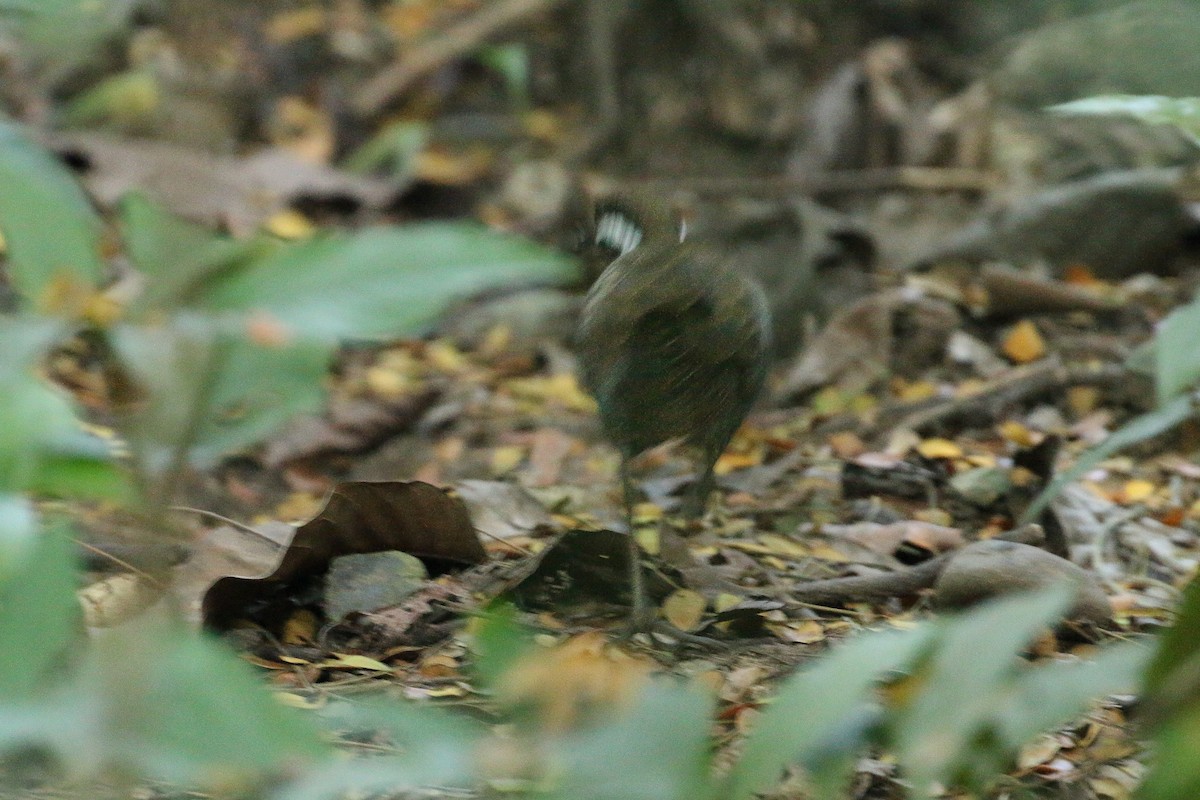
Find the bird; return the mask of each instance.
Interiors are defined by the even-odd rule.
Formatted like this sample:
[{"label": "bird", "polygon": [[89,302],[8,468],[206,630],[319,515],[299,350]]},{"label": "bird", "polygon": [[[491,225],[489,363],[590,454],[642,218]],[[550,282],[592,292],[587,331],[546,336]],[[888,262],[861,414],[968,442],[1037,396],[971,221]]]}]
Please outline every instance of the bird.
[{"label": "bird", "polygon": [[759,396],[768,372],[771,342],[770,312],[762,287],[714,249],[701,247],[686,239],[686,229],[667,203],[653,197],[625,194],[601,198],[594,205],[592,246],[613,258],[588,290],[579,319],[576,346],[583,384],[596,398],[603,435],[619,451],[621,488],[629,531],[630,582],[633,599],[630,628],[644,630],[653,626],[632,520],[635,497],[629,462],[640,453],[664,442],[681,439],[697,459],[701,474],[682,510],[690,520],[702,515],[714,485],[714,465]]}]

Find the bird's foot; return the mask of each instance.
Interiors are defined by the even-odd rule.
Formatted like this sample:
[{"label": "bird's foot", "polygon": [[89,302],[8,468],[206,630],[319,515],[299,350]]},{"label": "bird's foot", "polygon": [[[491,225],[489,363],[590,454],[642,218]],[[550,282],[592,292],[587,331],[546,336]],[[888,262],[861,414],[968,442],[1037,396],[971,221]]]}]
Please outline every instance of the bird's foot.
[{"label": "bird's foot", "polygon": [[630,641],[639,640],[643,643],[674,649],[686,645],[712,649],[727,649],[727,643],[711,638],[683,631],[666,621],[655,617],[653,609],[647,609],[647,613],[640,614],[635,610],[620,629],[617,637],[619,641]]}]

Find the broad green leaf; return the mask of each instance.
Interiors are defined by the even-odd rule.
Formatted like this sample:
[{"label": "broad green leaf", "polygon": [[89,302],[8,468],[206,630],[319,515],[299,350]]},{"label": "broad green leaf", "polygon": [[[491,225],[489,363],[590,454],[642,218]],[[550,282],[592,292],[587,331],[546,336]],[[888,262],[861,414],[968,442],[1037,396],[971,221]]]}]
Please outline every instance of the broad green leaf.
[{"label": "broad green leaf", "polygon": [[1116,431],[1097,446],[1081,454],[1070,468],[1059,473],[1035,499],[1026,510],[1020,520],[1021,525],[1036,521],[1041,513],[1065,487],[1106,459],[1124,449],[1163,433],[1183,423],[1194,415],[1193,401],[1189,395],[1174,397],[1159,408],[1135,418]]},{"label": "broad green leaf", "polygon": [[120,130],[136,127],[149,121],[158,111],[162,96],[159,78],[153,69],[143,67],[109,76],[70,100],[62,111],[61,120],[64,126],[74,128],[102,128],[106,126]]},{"label": "broad green leaf", "polygon": [[31,501],[22,495],[10,493],[0,493],[0,590],[11,575],[16,574],[27,568],[30,554],[38,537],[38,522]]},{"label": "broad green leaf", "polygon": [[696,800],[710,795],[711,743],[708,731],[712,712],[712,700],[696,690],[663,681],[652,684],[623,716],[597,723],[596,727],[551,743],[552,773],[557,779],[547,794],[556,800]]},{"label": "broad green leaf", "polygon": [[[969,751],[991,730],[1016,672],[1019,653],[1038,632],[1058,619],[1071,601],[1071,587],[1061,587],[1054,590],[995,601],[940,624],[943,630],[923,680],[924,691],[897,718],[896,731],[900,762],[912,782],[914,797],[926,797],[932,782],[951,783],[966,762]],[[977,761],[980,752],[972,753]]]},{"label": "broad green leaf", "polygon": [[1096,115],[1129,115],[1153,124],[1170,124],[1200,143],[1200,97],[1178,98],[1149,95],[1108,95],[1082,99],[1050,107],[1049,111],[1065,114]]},{"label": "broad green leaf", "polygon": [[341,702],[323,710],[321,715],[326,725],[335,730],[380,731],[387,734],[399,755],[362,761],[325,763],[276,795],[277,800],[318,800],[340,798],[354,792],[365,795],[383,792],[411,791],[432,787],[468,787],[477,779],[476,757],[486,736],[486,728],[468,717],[443,708],[424,706],[405,700],[372,699],[365,702]]},{"label": "broad green leaf", "polygon": [[140,617],[137,623],[111,630],[95,641],[78,688],[103,706],[98,723],[104,762],[114,766],[132,768],[139,774],[170,781],[208,784],[236,779],[264,778],[266,773],[324,757],[328,753],[309,718],[275,700],[257,672],[218,642],[152,615]]},{"label": "broad green leaf", "polygon": [[1064,723],[1083,712],[1096,700],[1113,694],[1132,694],[1138,689],[1142,672],[1150,655],[1150,649],[1142,642],[1125,642],[1106,646],[1088,661],[1062,661],[1029,667],[1013,683],[1007,700],[1003,704],[997,724],[1003,744],[1013,750],[1025,744],[1038,734]]},{"label": "broad green leaf", "polygon": [[1155,736],[1155,758],[1149,774],[1134,795],[1137,800],[1193,800],[1200,795],[1200,758],[1196,757],[1200,749],[1200,705],[1189,705],[1164,725]]},{"label": "broad green leaf", "polygon": [[1174,624],[1158,637],[1158,645],[1154,656],[1146,670],[1145,687],[1148,692],[1153,693],[1161,689],[1170,674],[1196,657],[1200,650],[1200,581],[1193,579],[1184,592]]},{"label": "broad green leaf", "polygon": [[[48,688],[51,679],[70,663],[69,648],[80,632],[79,607],[75,594],[76,580],[71,542],[65,530],[53,526],[39,535],[20,561],[6,565],[4,579],[0,587],[0,706],[28,701],[36,690]],[[6,513],[0,514],[0,524],[20,526],[23,530],[6,530],[1,533],[7,541],[28,537],[31,514],[19,514],[13,504],[19,501],[9,498],[3,502]]]},{"label": "broad green leaf", "polygon": [[488,609],[488,616],[480,620],[474,636],[474,648],[473,670],[482,687],[494,688],[499,680],[527,654],[535,648],[528,631],[517,622],[515,607],[505,603],[493,603]]},{"label": "broad green leaf", "polygon": [[28,482],[27,490],[35,494],[48,497],[101,500],[107,500],[119,503],[130,503],[134,498],[129,478],[125,470],[114,461],[107,444],[88,435],[88,439],[99,442],[104,451],[98,454],[90,444],[83,450],[75,452],[54,446],[40,459],[37,469]]},{"label": "broad green leaf", "polygon": [[236,324],[227,324],[196,314],[178,314],[162,326],[119,326],[111,331],[115,349],[149,397],[146,403],[125,426],[130,444],[142,466],[156,475],[174,467],[178,453],[185,452],[187,461],[197,466],[210,465],[226,454],[260,440],[297,413],[318,408],[323,398],[322,382],[331,352],[330,344],[306,340],[290,343],[253,342]]},{"label": "broad green leaf", "polygon": [[1164,319],[1154,338],[1154,349],[1156,360],[1155,376],[1158,404],[1163,404],[1200,384],[1200,347],[1195,346],[1200,340],[1200,303],[1194,302],[1176,309]]},{"label": "broad green leaf", "polygon": [[141,4],[140,0],[13,0],[5,0],[0,6],[0,14],[8,15],[8,22],[16,26],[19,43],[28,55],[42,65],[42,79],[53,83],[93,57],[96,51],[125,29],[132,14]]},{"label": "broad green leaf", "polygon": [[373,228],[348,236],[335,235],[295,244],[238,271],[212,279],[198,304],[214,312],[262,312],[298,336],[330,340],[416,334],[424,330],[454,301],[484,290],[518,284],[571,282],[578,274],[574,261],[534,242],[495,233],[473,224],[430,223],[391,228]]},{"label": "broad green leaf", "polygon": [[122,201],[120,212],[124,240],[129,257],[146,278],[145,291],[130,311],[133,319],[189,306],[212,276],[235,271],[268,254],[279,246],[264,238],[236,240],[170,214],[142,194],[131,194]]},{"label": "broad green leaf", "polygon": [[[734,800],[743,800],[776,784],[786,766],[799,762],[823,762],[840,755],[856,753],[862,745],[861,731],[854,721],[864,719],[863,714],[869,706],[869,689],[889,672],[905,669],[930,643],[933,626],[925,626],[914,630],[868,633],[840,646],[812,668],[803,670],[787,680],[769,706],[756,721],[748,737],[741,757],[730,774],[728,790],[722,794]],[[840,776],[832,775],[827,782],[834,782]]]},{"label": "broad green leaf", "polygon": [[36,364],[61,333],[59,325],[52,320],[38,318],[0,317],[0,339],[5,345],[0,351],[0,492],[31,490],[53,496],[76,496],[120,499],[125,496],[124,478],[113,463],[107,444],[82,431],[66,394],[41,380],[34,372]]},{"label": "broad green leaf", "polygon": [[13,124],[0,122],[0,220],[0,229],[7,243],[8,271],[11,282],[27,303],[41,300],[49,283],[58,277],[88,287],[98,284],[103,271],[99,245],[101,221],[67,168]]}]

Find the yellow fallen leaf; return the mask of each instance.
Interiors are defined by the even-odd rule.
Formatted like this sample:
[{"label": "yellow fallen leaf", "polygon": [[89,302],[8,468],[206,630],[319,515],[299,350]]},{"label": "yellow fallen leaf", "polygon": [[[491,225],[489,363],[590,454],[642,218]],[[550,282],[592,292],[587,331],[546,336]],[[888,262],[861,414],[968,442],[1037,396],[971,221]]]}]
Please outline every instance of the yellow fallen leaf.
[{"label": "yellow fallen leaf", "polygon": [[459,660],[453,656],[444,654],[436,654],[425,658],[420,663],[419,671],[422,676],[432,678],[440,678],[453,677],[459,675],[461,671],[461,666]]},{"label": "yellow fallen leaf", "polygon": [[418,389],[421,384],[408,375],[376,364],[366,370],[364,378],[366,384],[377,397],[393,399],[403,396]]},{"label": "yellow fallen leaf", "polygon": [[455,685],[449,685],[442,687],[433,687],[420,690],[419,695],[426,698],[462,697],[467,694],[467,690],[461,686]]},{"label": "yellow fallen leaf", "polygon": [[362,669],[379,672],[392,672],[392,667],[377,660],[363,655],[334,653],[332,657],[318,665],[325,668],[342,669]]},{"label": "yellow fallen leaf", "polygon": [[1028,320],[1022,320],[1013,327],[1003,341],[1001,348],[1005,355],[1014,362],[1020,364],[1029,363],[1043,357],[1046,352],[1046,345],[1044,340],[1034,324]]},{"label": "yellow fallen leaf", "polygon": [[720,593],[716,598],[714,602],[714,610],[718,613],[725,611],[736,606],[741,603],[743,598],[737,595],[730,593]]},{"label": "yellow fallen leaf", "polygon": [[1095,386],[1077,386],[1066,389],[1066,399],[1068,408],[1078,417],[1082,417],[1090,413],[1099,407],[1102,397],[1101,390]]},{"label": "yellow fallen leaf", "polygon": [[1119,501],[1126,503],[1135,503],[1146,499],[1153,495],[1157,487],[1149,481],[1141,479],[1135,479],[1125,483],[1120,493]]},{"label": "yellow fallen leaf", "polygon": [[775,634],[786,641],[801,644],[810,644],[822,641],[827,637],[821,624],[815,620],[792,622],[781,625],[774,625],[770,626]]},{"label": "yellow fallen leaf", "polygon": [[495,448],[492,453],[491,462],[491,471],[494,476],[501,476],[510,472],[520,464],[525,456],[526,448],[516,445],[506,445]]},{"label": "yellow fallen leaf", "polygon": [[452,343],[442,338],[431,342],[427,345],[425,353],[428,363],[440,372],[452,374],[462,372],[471,365],[467,356]]},{"label": "yellow fallen leaf", "polygon": [[318,697],[307,698],[290,692],[275,692],[273,695],[275,699],[283,705],[294,708],[307,710],[311,710],[319,708],[325,705],[325,701]]},{"label": "yellow fallen leaf", "polygon": [[320,626],[319,621],[313,612],[305,609],[300,609],[291,614],[285,622],[280,639],[284,644],[295,645],[310,644],[315,641]]},{"label": "yellow fallen leaf", "polygon": [[931,508],[927,509],[920,509],[913,513],[913,518],[920,521],[942,526],[947,527],[952,527],[953,520],[949,513],[942,509],[938,508]]},{"label": "yellow fallen leaf", "polygon": [[916,445],[916,451],[923,457],[929,459],[950,459],[962,457],[963,453],[961,447],[953,441],[941,438],[931,438],[923,440]]},{"label": "yellow fallen leaf", "polygon": [[722,476],[737,470],[757,466],[761,463],[761,454],[753,452],[748,453],[726,452],[720,456],[714,466],[714,474]]},{"label": "yellow fallen leaf", "polygon": [[284,210],[269,217],[264,224],[264,229],[269,233],[281,239],[291,240],[308,239],[316,233],[316,227],[306,216],[294,210]]},{"label": "yellow fallen leaf", "polygon": [[667,597],[662,606],[662,612],[665,618],[676,628],[683,631],[691,631],[697,629],[703,617],[707,603],[704,597],[697,592],[687,589],[680,589],[673,592]]},{"label": "yellow fallen leaf", "polygon": [[636,528],[635,537],[640,547],[644,552],[650,555],[658,555],[661,547],[661,542],[657,525]]},{"label": "yellow fallen leaf", "polygon": [[918,401],[933,398],[938,392],[938,387],[933,383],[926,381],[917,381],[913,382],[903,381],[898,381],[893,384],[893,391],[897,399],[908,402]]},{"label": "yellow fallen leaf", "polygon": [[304,38],[324,33],[327,25],[325,9],[314,7],[281,12],[271,17],[263,27],[263,37],[273,44],[286,44]]},{"label": "yellow fallen leaf", "polygon": [[1026,426],[1016,421],[1010,420],[1002,423],[999,427],[1000,434],[1007,440],[1021,447],[1031,447],[1037,444],[1035,434]]},{"label": "yellow fallen leaf", "polygon": [[797,558],[803,558],[812,556],[812,549],[805,544],[778,534],[765,533],[757,537],[759,542],[767,548],[766,553]]}]

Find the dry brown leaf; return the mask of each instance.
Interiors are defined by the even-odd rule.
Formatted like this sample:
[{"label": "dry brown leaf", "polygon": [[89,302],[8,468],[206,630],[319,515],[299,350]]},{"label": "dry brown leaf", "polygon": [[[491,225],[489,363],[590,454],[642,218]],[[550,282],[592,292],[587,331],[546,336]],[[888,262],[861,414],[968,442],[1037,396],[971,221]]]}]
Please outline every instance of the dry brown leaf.
[{"label": "dry brown leaf", "polygon": [[487,557],[463,504],[433,485],[417,482],[348,482],[337,486],[319,515],[300,527],[273,572],[259,577],[224,577],[214,583],[205,594],[201,609],[206,626],[220,630],[247,614],[252,605],[261,604],[263,614],[271,614],[269,607],[288,602],[288,586],[326,571],[331,560],[340,555],[396,550],[419,557],[431,567],[443,568],[449,563],[462,565],[484,562]]}]

